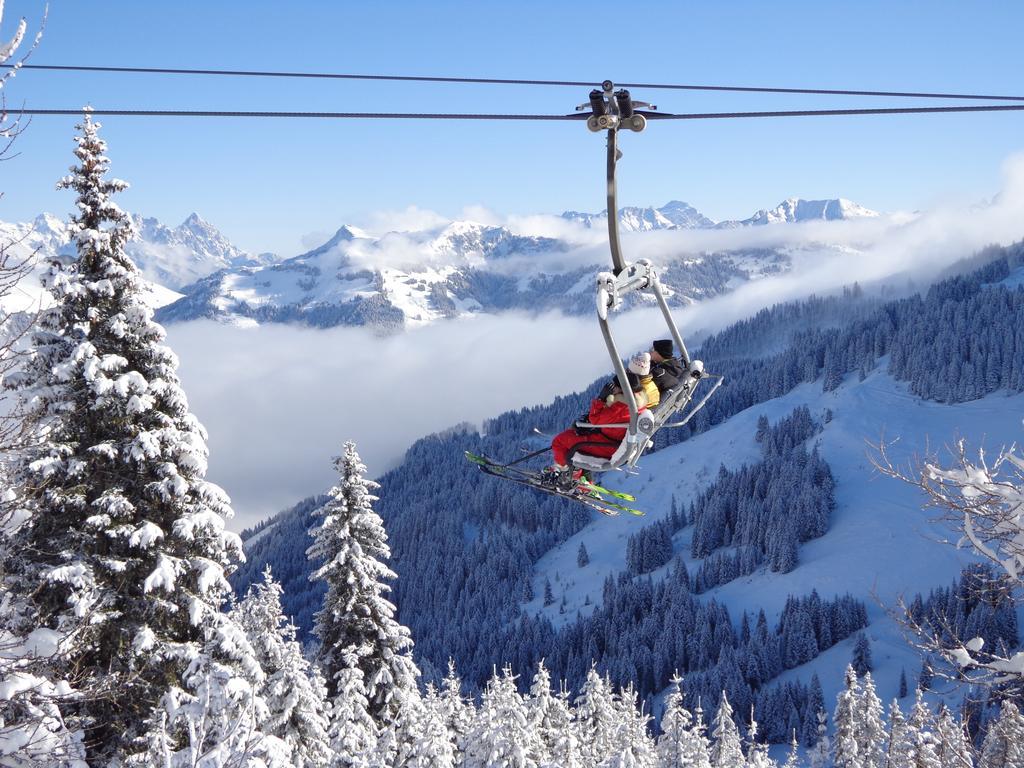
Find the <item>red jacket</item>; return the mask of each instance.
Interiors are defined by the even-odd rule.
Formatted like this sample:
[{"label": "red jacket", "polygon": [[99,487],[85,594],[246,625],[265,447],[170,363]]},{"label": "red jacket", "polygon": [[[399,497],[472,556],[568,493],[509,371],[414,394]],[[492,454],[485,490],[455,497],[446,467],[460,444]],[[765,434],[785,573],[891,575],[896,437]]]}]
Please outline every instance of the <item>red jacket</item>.
[{"label": "red jacket", "polygon": [[[628,424],[630,417],[629,408],[621,395],[616,395],[609,404],[599,399],[593,399],[589,415],[589,422],[596,425],[603,424]],[[611,429],[603,429],[595,433],[595,436],[599,435],[610,442],[619,443],[623,440],[626,434],[626,428],[615,428]],[[638,410],[643,411],[646,407],[646,398],[640,393],[634,393],[637,398]]]}]

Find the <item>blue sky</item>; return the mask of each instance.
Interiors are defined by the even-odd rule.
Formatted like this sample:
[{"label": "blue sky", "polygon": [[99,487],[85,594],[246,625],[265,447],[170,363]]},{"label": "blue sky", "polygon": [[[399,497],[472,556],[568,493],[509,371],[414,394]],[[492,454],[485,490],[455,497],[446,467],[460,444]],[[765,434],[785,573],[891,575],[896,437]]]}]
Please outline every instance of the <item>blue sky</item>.
[{"label": "blue sky", "polygon": [[[1018,54],[1024,7],[1016,3],[868,2],[849,3],[459,2],[143,2],[51,0],[49,24],[34,63],[296,70],[557,79],[908,90],[955,90],[1024,94]],[[603,139],[575,123],[529,124],[147,119],[122,117],[103,120],[115,173],[133,183],[121,205],[175,225],[196,210],[243,248],[291,255],[344,223],[365,221],[374,211],[421,207],[454,217],[466,206],[482,205],[504,214],[603,209]],[[1001,162],[1024,146],[1024,112],[980,115],[864,117],[656,124],[640,135],[626,135],[620,189],[623,204],[659,205],[672,198],[686,200],[713,218],[742,217],[787,197],[846,197],[880,210],[927,208],[942,200],[987,198],[999,189]],[[569,89],[44,73],[24,71],[6,89],[9,103],[46,107],[225,109],[566,112],[586,98],[586,90]],[[71,205],[70,193],[54,191],[54,182],[70,163],[74,118],[38,117],[16,144],[20,155],[2,165],[0,220],[21,220],[46,209],[63,215]],[[724,95],[634,91],[670,112],[887,104],[884,99]],[[19,14],[38,20],[42,2],[8,0],[5,33]]]}]

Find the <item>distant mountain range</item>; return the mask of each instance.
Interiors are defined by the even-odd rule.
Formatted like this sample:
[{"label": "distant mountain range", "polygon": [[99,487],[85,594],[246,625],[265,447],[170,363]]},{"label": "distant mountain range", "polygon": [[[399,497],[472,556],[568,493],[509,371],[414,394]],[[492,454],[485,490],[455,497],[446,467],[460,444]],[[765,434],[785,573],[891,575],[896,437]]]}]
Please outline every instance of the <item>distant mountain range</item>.
[{"label": "distant mountain range", "polygon": [[[212,225],[194,213],[174,228],[152,218],[134,217],[138,237],[127,249],[146,278],[153,283],[159,320],[166,323],[205,318],[234,323],[297,322],[318,327],[367,325],[389,330],[475,313],[520,309],[530,311],[558,310],[572,314],[591,311],[593,274],[605,265],[605,255],[596,253],[591,240],[514,233],[507,228],[460,220],[420,231],[389,232],[377,237],[351,226],[342,226],[327,243],[287,260],[270,254],[253,255],[236,247]],[[783,248],[675,255],[660,264],[663,281],[675,294],[673,301],[683,303],[719,294],[745,281],[789,268],[790,250]],[[726,228],[817,220],[831,221],[879,215],[844,199],[813,201],[791,199],[744,220],[715,222],[685,202],[672,201],[659,208],[625,208],[620,211],[622,230],[629,232]],[[47,213],[28,223],[0,224],[0,237],[25,255],[35,252],[39,260],[68,247],[67,223]],[[606,227],[606,213],[564,212],[560,217],[588,229]]]},{"label": "distant mountain range", "polygon": [[[824,200],[805,200],[797,198],[789,198],[772,209],[761,209],[751,217],[741,220],[726,220],[715,222],[687,203],[680,201],[672,201],[659,208],[623,207],[620,211],[620,228],[625,231],[640,232],[653,230],[731,228],[744,226],[815,221],[831,221],[880,216],[880,214],[843,198]],[[595,214],[566,211],[561,217],[589,228],[607,226],[607,210]]]}]

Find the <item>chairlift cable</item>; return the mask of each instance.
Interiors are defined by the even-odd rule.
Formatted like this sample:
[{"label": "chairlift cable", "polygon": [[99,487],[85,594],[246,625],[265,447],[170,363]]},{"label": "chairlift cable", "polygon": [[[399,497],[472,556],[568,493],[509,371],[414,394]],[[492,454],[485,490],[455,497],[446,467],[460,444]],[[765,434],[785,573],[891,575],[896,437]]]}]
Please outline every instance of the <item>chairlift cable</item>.
[{"label": "chairlift cable", "polygon": [[[400,119],[425,120],[528,121],[577,121],[585,119],[587,115],[471,113],[338,112],[185,110],[96,109],[89,111],[94,116],[159,117],[293,118],[304,119]],[[644,113],[648,120],[694,120],[834,116],[995,112],[1024,111],[1024,105],[994,105],[983,105],[888,108],[864,108],[842,109],[690,113]],[[80,116],[84,109],[47,109],[26,107],[22,108],[7,108],[6,113],[12,115],[47,116]]]},{"label": "chairlift cable", "polygon": [[[0,67],[42,71],[214,76],[292,78],[466,84],[589,87],[598,85],[599,81],[550,80],[544,79],[500,78],[312,72],[144,67],[28,64],[5,64]],[[622,82],[619,86],[629,88],[715,92],[859,96],[877,97],[1007,101],[1024,101],[1024,96],[959,93],[872,90],[864,89],[836,89],[690,84],[636,83]]]}]

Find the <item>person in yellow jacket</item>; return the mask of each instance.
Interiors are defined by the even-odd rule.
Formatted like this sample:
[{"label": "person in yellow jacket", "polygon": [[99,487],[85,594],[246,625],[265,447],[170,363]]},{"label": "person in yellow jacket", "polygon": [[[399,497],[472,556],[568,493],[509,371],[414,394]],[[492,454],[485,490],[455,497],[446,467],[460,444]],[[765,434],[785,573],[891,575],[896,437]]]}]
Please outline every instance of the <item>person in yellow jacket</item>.
[{"label": "person in yellow jacket", "polygon": [[651,375],[651,355],[647,352],[637,352],[630,360],[628,366],[629,371],[640,377],[640,381],[643,386],[644,392],[646,396],[648,408],[653,408],[659,404],[660,400],[660,392]]}]

